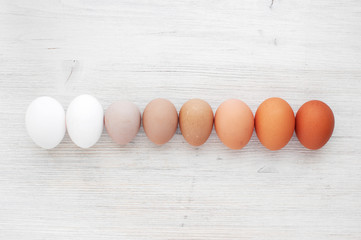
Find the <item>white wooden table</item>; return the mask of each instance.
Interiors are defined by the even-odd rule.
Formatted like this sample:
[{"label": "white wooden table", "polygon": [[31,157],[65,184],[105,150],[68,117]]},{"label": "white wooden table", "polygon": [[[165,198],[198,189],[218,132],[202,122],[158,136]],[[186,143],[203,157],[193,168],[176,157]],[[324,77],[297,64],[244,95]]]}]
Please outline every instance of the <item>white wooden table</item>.
[{"label": "white wooden table", "polygon": [[[197,239],[218,240],[233,239],[286,240],[294,239],[361,240],[361,0],[304,0],[274,0],[272,8],[270,0],[182,1],[141,0],[129,1],[44,0],[0,1],[0,239],[130,239]],[[323,100],[333,108],[336,121],[334,134],[329,143],[320,151],[309,151],[302,147],[295,136],[283,150],[272,153],[262,146],[255,135],[244,149],[235,152],[226,148],[217,137],[214,131],[205,145],[195,148],[186,143],[179,131],[167,145],[157,147],[147,139],[142,128],[135,140],[125,147],[120,147],[113,143],[105,131],[97,145],[87,151],[76,147],[67,136],[57,148],[49,151],[38,148],[27,135],[24,126],[24,112],[29,103],[38,96],[49,95],[59,100],[65,109],[73,98],[82,93],[94,94],[105,108],[116,100],[127,99],[136,103],[142,111],[150,100],[157,97],[169,98],[180,109],[181,105],[190,98],[199,97],[209,102],[215,111],[221,102],[231,97],[241,99],[250,105],[253,113],[264,99],[273,96],[285,98],[296,112],[304,102],[313,99]]]}]

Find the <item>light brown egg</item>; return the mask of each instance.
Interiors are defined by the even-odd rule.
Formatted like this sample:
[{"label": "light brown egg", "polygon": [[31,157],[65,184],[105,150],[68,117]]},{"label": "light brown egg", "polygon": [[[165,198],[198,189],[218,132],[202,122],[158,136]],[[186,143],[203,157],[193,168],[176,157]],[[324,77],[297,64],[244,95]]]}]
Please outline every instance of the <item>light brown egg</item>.
[{"label": "light brown egg", "polygon": [[236,99],[229,99],[221,104],[218,108],[215,115],[215,129],[218,136],[223,143],[228,147],[232,149],[240,149],[244,147],[249,141],[252,135],[254,127],[254,119],[253,114],[251,110],[245,103],[240,100]]},{"label": "light brown egg", "polygon": [[284,147],[288,143],[292,136],[294,131],[295,125],[295,120],[294,113],[292,109],[288,103],[284,100],[280,98],[269,98],[262,103],[258,108],[255,115],[255,129],[258,137],[261,143],[267,148],[271,150],[278,150]]},{"label": "light brown egg", "polygon": [[213,127],[213,112],[211,107],[208,103],[203,100],[199,99],[191,99],[184,104],[181,109],[179,115],[179,121],[180,129],[186,141],[190,144],[194,146],[199,146],[205,143],[210,135]]},{"label": "light brown egg", "polygon": [[307,148],[314,150],[318,149],[324,146],[328,141],[332,135],[334,127],[334,116],[332,111],[330,107],[326,104],[321,101],[316,100],[312,100],[303,104],[296,114],[296,134],[301,144]]},{"label": "light brown egg", "polygon": [[124,145],[131,141],[136,135],[140,128],[141,116],[140,112],[138,108],[134,103],[127,101],[118,101],[109,106],[105,113],[105,127],[108,133],[113,140],[115,142],[121,145]]},{"label": "light brown egg", "polygon": [[170,101],[166,99],[159,98],[151,101],[146,107],[143,113],[143,127],[146,134],[149,139],[154,143],[160,145],[167,143],[174,135],[176,131],[178,124],[178,116],[177,111],[174,105]]}]

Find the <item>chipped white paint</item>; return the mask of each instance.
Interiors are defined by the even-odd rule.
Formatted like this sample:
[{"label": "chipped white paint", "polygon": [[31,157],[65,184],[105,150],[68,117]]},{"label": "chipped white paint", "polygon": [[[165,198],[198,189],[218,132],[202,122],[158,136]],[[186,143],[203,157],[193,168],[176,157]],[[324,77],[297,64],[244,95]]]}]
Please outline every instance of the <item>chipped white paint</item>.
[{"label": "chipped white paint", "polygon": [[[122,1],[108,0],[104,1],[66,0],[10,1],[3,0],[0,5],[0,239],[257,239],[361,239],[361,112],[361,13],[361,2],[357,0],[321,0],[317,1],[275,0],[271,9],[269,0],[223,1],[158,1],[152,0]],[[79,149],[66,137],[56,149],[48,151],[36,147],[26,135],[24,127],[24,113],[27,106],[36,96],[49,95],[59,100],[65,108],[75,96],[85,93],[96,95],[105,108],[116,100],[125,99],[133,101],[143,110],[146,104],[155,97],[165,97],[174,102],[178,110],[185,101],[193,97],[205,98],[215,110],[222,101],[231,97],[239,98],[248,103],[254,113],[259,104],[269,96],[284,97],[296,111],[308,99],[321,99],[330,105],[335,112],[336,126],[332,140],[320,151],[307,151],[293,138],[286,148],[277,152],[271,152],[262,147],[254,134],[248,145],[241,151],[231,151],[221,144],[214,132],[206,144],[198,148],[188,146],[178,131],[170,143],[160,147],[154,146],[141,130],[135,140],[125,147],[117,147],[104,132],[98,144],[88,150]]]}]

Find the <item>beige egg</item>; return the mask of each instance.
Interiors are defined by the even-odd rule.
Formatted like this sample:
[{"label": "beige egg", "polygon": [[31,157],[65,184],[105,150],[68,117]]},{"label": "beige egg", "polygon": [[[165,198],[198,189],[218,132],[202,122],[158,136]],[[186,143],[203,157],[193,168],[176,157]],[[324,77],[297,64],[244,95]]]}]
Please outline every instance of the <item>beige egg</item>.
[{"label": "beige egg", "polygon": [[115,142],[121,145],[124,145],[128,143],[135,137],[138,132],[140,128],[141,116],[140,112],[138,108],[134,103],[127,101],[118,101],[109,106],[105,113],[105,127],[108,133],[113,140]]},{"label": "beige egg", "polygon": [[179,115],[179,119],[180,129],[185,140],[190,144],[194,146],[199,146],[205,143],[209,137],[211,133],[213,126],[213,112],[211,107],[208,103],[203,100],[199,99],[191,99],[184,104],[181,109]]},{"label": "beige egg", "polygon": [[174,135],[176,131],[178,124],[178,114],[176,109],[174,105],[170,101],[166,99],[159,98],[151,101],[146,107],[143,113],[143,127],[146,134],[149,139],[154,143],[160,145],[167,143]]}]

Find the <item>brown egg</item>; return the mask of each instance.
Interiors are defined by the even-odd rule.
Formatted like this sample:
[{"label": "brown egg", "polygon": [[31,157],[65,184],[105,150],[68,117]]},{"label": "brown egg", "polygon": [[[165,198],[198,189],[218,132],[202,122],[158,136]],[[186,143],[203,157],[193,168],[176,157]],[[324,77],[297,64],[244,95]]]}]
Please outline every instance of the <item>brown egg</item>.
[{"label": "brown egg", "polygon": [[151,101],[146,107],[143,113],[143,127],[146,134],[149,139],[154,143],[160,145],[167,143],[174,135],[176,131],[178,124],[178,116],[177,111],[175,107],[169,100],[159,98]]},{"label": "brown egg", "polygon": [[318,149],[322,147],[327,143],[331,136],[333,132],[334,126],[334,116],[332,111],[329,106],[321,101],[316,100],[312,100],[303,104],[297,113],[296,118],[296,134],[301,144],[307,148],[314,150]]},{"label": "brown egg", "polygon": [[294,113],[292,109],[288,103],[284,100],[280,98],[269,98],[262,103],[258,108],[255,115],[255,129],[258,137],[261,143],[267,148],[271,150],[278,150],[284,147],[288,143],[292,136],[294,131],[295,125],[295,120]]},{"label": "brown egg", "polygon": [[240,149],[244,147],[249,141],[252,135],[254,127],[254,119],[253,114],[251,110],[245,103],[240,100],[236,99],[229,99],[221,104],[218,108],[215,115],[215,129],[218,136],[223,143],[228,147],[232,149]]},{"label": "brown egg", "polygon": [[135,137],[138,132],[140,128],[141,116],[140,112],[138,108],[134,103],[127,101],[118,101],[109,106],[105,113],[105,127],[112,140],[121,145],[124,145],[131,141]]},{"label": "brown egg", "polygon": [[211,107],[208,103],[203,100],[199,99],[191,99],[184,104],[181,109],[179,115],[179,121],[180,129],[186,141],[190,144],[194,146],[199,146],[205,143],[210,135],[213,127],[213,112]]}]

